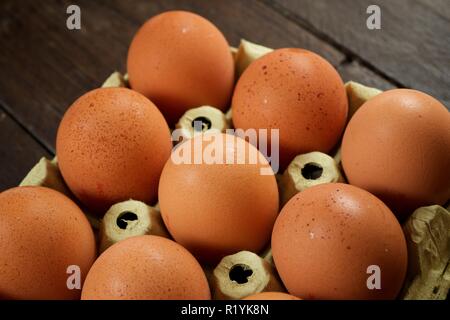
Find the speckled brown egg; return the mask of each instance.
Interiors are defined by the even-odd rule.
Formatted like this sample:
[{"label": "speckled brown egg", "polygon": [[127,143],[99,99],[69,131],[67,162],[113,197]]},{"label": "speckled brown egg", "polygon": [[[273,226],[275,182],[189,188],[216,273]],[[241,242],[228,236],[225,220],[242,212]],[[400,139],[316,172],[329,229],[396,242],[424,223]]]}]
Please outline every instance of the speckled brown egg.
[{"label": "speckled brown egg", "polygon": [[170,124],[174,124],[188,109],[205,105],[210,105],[225,111],[231,97],[234,84],[234,64],[227,40],[219,30],[210,22],[206,19],[193,13],[182,11],[169,11],[158,15],[147,21],[136,34],[129,49],[127,65],[131,87],[151,99],[160,109]]},{"label": "speckled brown egg", "polygon": [[345,184],[336,184],[332,183],[315,186],[297,194],[284,206],[275,224],[272,236],[272,251],[275,264],[283,283],[291,294],[307,299],[395,299],[401,288],[405,277],[407,263],[407,253],[406,242],[400,225],[394,215],[384,203],[370,193],[357,187]]},{"label": "speckled brown egg", "polygon": [[294,157],[301,154],[313,151],[329,152],[341,137],[346,121],[348,106],[344,85],[339,75],[332,65],[315,53],[300,49],[278,49],[253,62],[245,71],[237,83],[232,100],[233,122],[236,128],[249,129],[280,129],[280,159],[281,167],[285,168]]},{"label": "speckled brown egg", "polygon": [[[76,281],[67,279],[72,275],[80,275],[81,285],[89,269],[94,261],[96,252],[93,232],[85,216],[73,201],[57,191],[41,187],[19,187],[0,192],[0,299],[79,299],[81,288],[69,290],[67,284],[76,285]],[[79,271],[75,271],[69,266],[77,266]]]},{"label": "speckled brown egg", "polygon": [[117,243],[109,248],[96,260],[87,277],[83,288],[82,295],[82,300],[185,300],[210,299],[210,292],[206,277],[200,265],[188,251],[173,241],[160,236],[145,236],[133,237]]},{"label": "speckled brown egg", "polygon": [[[159,186],[159,202],[163,219],[169,231],[176,241],[185,247],[203,262],[216,263],[224,256],[244,250],[259,252],[270,239],[271,231],[278,212],[278,190],[274,174],[267,161],[256,148],[242,139],[231,135],[213,133],[213,134],[199,135],[192,139],[182,143],[174,152],[164,167]],[[209,159],[208,155],[212,155],[213,159]],[[252,162],[252,155],[256,156]]]},{"label": "speckled brown egg", "polygon": [[102,215],[115,203],[131,199],[138,200],[151,203],[156,200],[159,177],[163,167],[170,155],[172,146],[169,128],[162,115],[152,102],[139,93],[123,88],[102,88],[87,93],[78,99],[66,112],[58,129],[56,145],[59,166],[65,181],[73,193],[91,210]]},{"label": "speckled brown egg", "polygon": [[430,96],[415,90],[401,89],[395,89],[381,94],[365,103],[355,114],[350,121],[343,137],[342,150],[342,161],[345,173],[350,183],[367,190],[376,195],[386,203],[402,221],[416,209],[421,206],[437,204],[442,205],[450,198],[450,114],[440,102]]},{"label": "speckled brown egg", "polygon": [[280,292],[262,292],[247,297],[242,300],[301,300],[301,299],[292,295],[286,293]]}]

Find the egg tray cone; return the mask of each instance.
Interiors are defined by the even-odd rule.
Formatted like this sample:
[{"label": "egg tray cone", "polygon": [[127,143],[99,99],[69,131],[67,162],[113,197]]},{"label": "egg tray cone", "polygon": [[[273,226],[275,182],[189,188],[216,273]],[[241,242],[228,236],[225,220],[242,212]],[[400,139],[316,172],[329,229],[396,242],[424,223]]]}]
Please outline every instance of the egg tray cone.
[{"label": "egg tray cone", "polygon": [[[450,261],[450,214],[449,210],[439,206],[430,206],[417,209],[403,225],[403,229],[407,240],[409,261],[407,277],[398,299],[417,300],[446,300],[450,285],[450,270],[448,266]],[[54,189],[67,195],[79,204],[90,222],[99,242],[99,233],[102,223],[101,219],[89,213],[79,202],[68,189],[58,168],[57,157],[52,160],[43,158],[33,167],[20,184],[20,186],[42,186]],[[230,48],[235,60],[236,74],[240,75],[251,62],[272,51],[272,49],[243,40],[238,48]],[[380,89],[368,87],[353,80],[345,84],[349,106],[349,113],[348,120],[364,103],[382,92]],[[115,71],[103,82],[102,87],[125,87],[129,88],[128,75]],[[284,189],[289,188],[289,197],[294,192],[301,192],[300,189],[292,191],[293,186],[286,183],[286,175],[278,174],[277,180],[279,184],[280,194],[283,198]],[[336,165],[341,171],[340,181],[345,181],[341,166],[340,146],[338,146],[330,155],[333,159]],[[224,115],[228,127],[232,128],[232,112],[231,107]],[[260,254],[263,259],[272,262],[270,247]],[[205,270],[209,270],[207,274],[211,273],[210,266],[204,266]]]}]

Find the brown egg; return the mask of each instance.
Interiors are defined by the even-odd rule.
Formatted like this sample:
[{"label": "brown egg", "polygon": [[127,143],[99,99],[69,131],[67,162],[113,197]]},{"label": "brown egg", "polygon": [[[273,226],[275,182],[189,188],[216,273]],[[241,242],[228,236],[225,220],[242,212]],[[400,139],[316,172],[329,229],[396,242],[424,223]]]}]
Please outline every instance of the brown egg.
[{"label": "brown egg", "polygon": [[342,145],[342,161],[345,173],[350,183],[367,190],[382,199],[402,221],[418,207],[435,204],[443,205],[450,197],[450,114],[440,102],[430,96],[415,90],[395,89],[381,94],[365,103],[352,118],[345,132]]},{"label": "brown egg", "polygon": [[[96,253],[94,235],[87,219],[74,202],[62,194],[51,189],[40,187],[18,187],[0,193],[0,299],[80,299],[81,288],[70,290],[66,283],[76,284],[76,280],[71,281],[68,277],[80,275],[81,285],[95,258]],[[80,273],[76,271],[69,266],[78,266]]]},{"label": "brown egg", "polygon": [[[217,263],[224,256],[244,250],[259,252],[270,239],[271,231],[278,212],[278,191],[275,177],[267,161],[257,149],[242,139],[231,135],[215,133],[197,136],[182,143],[174,152],[164,167],[159,186],[159,202],[163,219],[169,231],[176,241],[185,247],[199,259],[205,262]],[[217,163],[208,164],[208,153],[214,153]],[[183,161],[179,161],[176,157],[181,154],[189,154]],[[269,169],[268,175],[262,174],[262,169]],[[252,154],[256,155],[257,161],[252,161]],[[201,161],[193,162],[198,155]],[[220,164],[222,159],[230,159]],[[236,162],[239,158],[243,164]]]},{"label": "brown egg", "polygon": [[234,63],[229,46],[224,36],[211,22],[200,16],[189,12],[179,11],[170,11],[158,15],[147,21],[136,34],[129,49],[127,65],[131,87],[151,99],[160,109],[170,124],[174,124],[188,109],[205,105],[210,105],[225,111],[230,99],[234,84]]},{"label": "brown egg", "polygon": [[152,203],[156,199],[159,178],[163,167],[170,155],[172,146],[169,128],[163,117],[153,103],[139,93],[123,88],[104,88],[91,91],[78,99],[68,110],[64,116],[58,130],[56,145],[58,159],[60,168],[65,181],[73,193],[90,209],[98,213],[103,214],[115,203],[131,199]]},{"label": "brown egg", "polygon": [[188,251],[174,241],[158,236],[145,235],[124,240],[115,244],[109,248],[96,260],[87,277],[83,287],[82,300],[186,300],[210,299],[210,292],[206,277],[200,265]]},{"label": "brown egg", "polygon": [[245,71],[237,83],[232,100],[233,122],[236,128],[280,129],[280,159],[281,169],[285,168],[294,157],[300,154],[316,151],[326,152],[330,151],[340,138],[346,122],[348,106],[344,85],[338,73],[325,59],[310,51],[299,49],[278,49],[253,62]]},{"label": "brown egg", "polygon": [[280,276],[290,294],[307,299],[395,299],[402,286],[407,266],[407,253],[406,242],[401,227],[393,213],[377,198],[366,191],[351,185],[331,183],[315,186],[297,194],[283,208],[275,224],[272,236],[272,250],[274,261]]},{"label": "brown egg", "polygon": [[255,294],[247,297],[242,300],[301,300],[301,299],[292,295],[286,293],[280,292],[260,292],[262,293]]}]

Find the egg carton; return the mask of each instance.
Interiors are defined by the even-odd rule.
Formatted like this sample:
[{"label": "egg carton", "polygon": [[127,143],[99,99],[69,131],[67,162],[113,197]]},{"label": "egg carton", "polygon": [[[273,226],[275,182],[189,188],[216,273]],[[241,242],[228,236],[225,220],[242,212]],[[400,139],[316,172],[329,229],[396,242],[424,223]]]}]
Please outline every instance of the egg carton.
[{"label": "egg carton", "polygon": [[[441,300],[446,299],[450,284],[450,268],[447,268],[450,260],[450,209],[436,205],[419,208],[412,214],[403,226],[408,248],[408,271],[404,286],[400,294],[399,299],[419,299]],[[66,185],[59,170],[57,158],[50,160],[43,158],[34,166],[19,186],[42,186],[54,189],[70,197],[80,205],[95,232],[100,253],[116,242],[134,236],[149,234],[170,237],[161,217],[158,205],[150,206],[142,202],[131,200],[113,205],[101,219],[89,213],[73,195]],[[269,247],[260,254],[244,251],[226,257],[216,266],[202,266],[210,283],[213,299],[240,299],[249,295],[266,291],[286,291],[278,277]],[[346,182],[341,167],[340,148],[329,155],[317,151],[297,156],[282,174],[277,174],[281,204],[285,203],[295,194],[315,185],[333,182]],[[210,106],[202,106],[187,111],[175,126],[182,131],[182,138],[192,138],[196,133],[192,127],[193,120],[202,118],[207,125],[206,130],[213,128],[222,132],[233,127],[231,109],[226,113]],[[254,60],[274,50],[242,39],[239,48],[230,48],[235,60],[236,73],[238,77]],[[349,105],[349,120],[361,105],[383,91],[351,81],[345,84]],[[116,71],[107,78],[101,87],[128,87],[128,76]],[[238,280],[247,274],[252,274],[244,281]],[[302,169],[312,166],[305,174]],[[319,166],[320,174],[316,171]]]}]

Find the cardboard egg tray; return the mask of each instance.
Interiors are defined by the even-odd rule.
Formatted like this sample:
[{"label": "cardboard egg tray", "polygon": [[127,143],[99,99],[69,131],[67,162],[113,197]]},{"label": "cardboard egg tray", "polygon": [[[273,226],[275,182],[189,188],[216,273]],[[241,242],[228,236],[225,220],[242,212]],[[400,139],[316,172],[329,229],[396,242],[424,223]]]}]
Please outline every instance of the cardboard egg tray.
[{"label": "cardboard egg tray", "polygon": [[[450,271],[448,267],[450,259],[450,210],[436,205],[417,209],[403,226],[408,246],[408,273],[399,299],[423,299],[440,300],[446,299],[450,284]],[[114,205],[101,220],[90,214],[75,198],[65,184],[58,168],[57,157],[52,160],[43,158],[36,164],[22,181],[20,186],[45,186],[66,194],[82,207],[96,234],[100,253],[114,243],[132,236],[148,234],[170,237],[162,221],[158,205],[150,206],[141,202],[131,200]],[[275,269],[270,248],[259,254],[244,251],[225,257],[217,267],[203,266],[210,284],[213,298],[218,299],[240,299],[249,295],[264,291],[285,291]],[[314,185],[330,182],[345,182],[340,165],[340,148],[332,154],[327,155],[317,152],[297,156],[283,173],[277,175],[280,194],[280,201],[282,205],[298,192]],[[214,108],[205,106],[189,110],[176,126],[186,130],[182,137],[189,138],[194,134],[191,123],[193,119],[202,116],[209,118],[211,127],[224,131],[232,126],[232,114],[231,109],[225,114]],[[230,48],[235,59],[236,73],[239,77],[252,61],[272,51],[272,49],[243,40],[238,48]],[[370,88],[355,82],[349,82],[345,85],[349,103],[349,119],[363,103],[382,92],[375,88]],[[128,76],[115,71],[104,83],[102,87],[128,87]],[[321,174],[315,177],[304,177],[301,172],[303,168],[311,163],[320,164]],[[122,217],[126,222],[121,227],[118,222],[125,212],[131,212],[135,214],[133,218]],[[240,282],[238,278],[247,273],[243,265],[251,271],[245,281]],[[230,275],[236,266],[241,266],[236,272],[235,279]],[[128,228],[132,223],[134,228]]]}]

